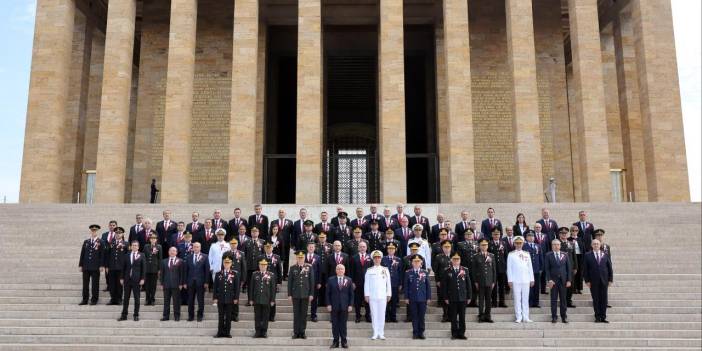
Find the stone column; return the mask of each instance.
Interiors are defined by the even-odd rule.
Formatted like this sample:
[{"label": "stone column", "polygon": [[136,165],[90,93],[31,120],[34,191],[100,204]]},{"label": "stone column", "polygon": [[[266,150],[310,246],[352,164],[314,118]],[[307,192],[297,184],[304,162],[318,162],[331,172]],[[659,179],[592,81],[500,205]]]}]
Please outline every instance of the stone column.
[{"label": "stone column", "polygon": [[378,58],[379,72],[379,146],[380,196],[381,202],[387,203],[406,202],[407,195],[406,174],[405,108],[404,55],[403,0],[384,0],[379,2],[380,11],[379,50]]},{"label": "stone column", "polygon": [[472,96],[471,87],[469,22],[468,15],[468,6],[466,0],[443,0],[443,25],[445,49],[446,89],[447,140],[439,142],[448,144],[448,194],[447,198],[442,197],[442,202],[475,202],[475,181],[473,143]]},{"label": "stone column", "polygon": [[104,66],[97,156],[95,194],[95,203],[123,203],[125,198],[125,188],[127,165],[127,156],[132,83],[136,4],[136,0],[124,0],[109,2],[105,44]]},{"label": "stone column", "polygon": [[642,124],[639,96],[638,75],[636,69],[636,62],[631,15],[628,11],[619,14],[619,17],[615,19],[613,23],[616,66],[620,115],[622,128],[622,137],[626,175],[627,189],[634,193],[634,201],[643,202],[648,201],[647,178],[645,163]]},{"label": "stone column", "polygon": [[259,2],[255,0],[236,0],[234,7],[233,61],[232,74],[231,115],[229,153],[228,197],[229,203],[255,203],[255,163],[262,161],[256,159],[256,149],[257,89],[259,26]]},{"label": "stone column", "polygon": [[323,122],[322,97],[322,72],[323,68],[322,57],[322,41],[321,0],[298,0],[298,9],[297,88],[297,123],[296,168],[296,203],[320,203],[322,196]]},{"label": "stone column", "polygon": [[515,165],[517,184],[516,202],[543,202],[543,183],[538,95],[537,85],[533,19],[532,12],[532,0],[505,0],[507,35],[508,58],[513,84],[513,95],[512,110],[514,125]]},{"label": "stone column", "polygon": [[640,107],[643,123],[643,133],[649,201],[690,201],[679,87],[671,5],[669,0],[633,0],[634,37],[636,56],[636,66],[638,75]]},{"label": "stone column", "polygon": [[197,17],[197,0],[171,0],[171,8],[168,57],[164,126],[162,175],[161,192],[161,203],[189,203],[190,172],[192,145],[191,138],[196,39]]},{"label": "stone column", "polygon": [[606,127],[606,119],[603,76],[597,2],[590,0],[568,0],[572,57],[574,98],[571,102],[574,106],[577,135],[573,136],[578,140],[581,187],[581,200],[587,202],[611,202],[611,188],[609,172],[609,158],[608,137]]},{"label": "stone column", "polygon": [[57,203],[61,201],[61,152],[63,144],[63,129],[67,119],[67,103],[69,91],[75,12],[75,0],[38,0],[37,5],[29,91],[19,201],[23,203]]}]

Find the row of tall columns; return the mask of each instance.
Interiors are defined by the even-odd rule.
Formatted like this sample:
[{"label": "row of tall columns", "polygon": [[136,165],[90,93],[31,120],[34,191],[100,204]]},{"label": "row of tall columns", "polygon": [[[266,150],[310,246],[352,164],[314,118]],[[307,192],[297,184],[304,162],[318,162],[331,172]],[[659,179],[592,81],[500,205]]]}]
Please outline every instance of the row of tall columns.
[{"label": "row of tall columns", "polygon": [[[623,113],[631,135],[625,137],[625,148],[632,149],[633,172],[647,175],[640,187],[648,189],[648,201],[688,201],[687,174],[670,5],[666,0],[632,0],[632,18],[614,23],[615,46],[623,53],[622,31],[633,32],[635,53],[625,52],[617,67],[620,100],[629,106]],[[75,11],[75,0],[38,0],[20,196],[20,202],[61,202],[61,165],[67,110]],[[611,200],[604,92],[597,5],[591,0],[568,0],[574,80],[575,127],[582,201],[596,202]],[[449,156],[442,159],[442,179],[446,181],[442,202],[474,202],[475,190],[470,62],[470,42],[467,0],[443,0],[442,54],[439,91],[445,91],[442,134],[439,139]],[[124,203],[135,26],[136,0],[111,1],[108,7],[97,157],[96,202]],[[235,1],[232,72],[232,107],[229,154],[229,202],[257,202],[256,189],[256,144],[262,142],[255,130],[262,108],[259,84],[261,71],[259,0]],[[197,22],[197,0],[172,0],[165,112],[162,202],[188,202],[191,152],[191,126]],[[538,107],[532,1],[505,0],[509,68],[512,76],[515,155],[518,202],[539,202],[543,197]],[[381,202],[405,202],[407,189],[406,180],[403,8],[402,0],[379,1],[379,130]],[[323,146],[323,53],[321,0],[300,0],[298,12],[298,62],[296,203],[317,203],[321,201]],[[637,163],[643,158],[645,170]]]}]

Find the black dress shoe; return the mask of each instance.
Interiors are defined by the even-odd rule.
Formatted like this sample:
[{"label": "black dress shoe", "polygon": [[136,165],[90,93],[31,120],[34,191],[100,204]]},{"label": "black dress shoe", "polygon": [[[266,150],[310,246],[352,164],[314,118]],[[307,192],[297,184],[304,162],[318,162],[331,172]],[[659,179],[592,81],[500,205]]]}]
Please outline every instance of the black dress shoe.
[{"label": "black dress shoe", "polygon": [[97,303],[97,301],[92,301],[88,304],[91,305],[96,305]]},{"label": "black dress shoe", "polygon": [[487,318],[486,320],[485,318],[485,322],[490,323],[494,323],[494,322],[491,318]]},{"label": "black dress shoe", "polygon": [[501,308],[505,308],[508,306],[504,303],[501,303],[497,306]]},{"label": "black dress shoe", "polygon": [[607,324],[610,322],[605,319],[601,319],[600,322],[603,323],[607,323]]},{"label": "black dress shoe", "polygon": [[448,317],[444,316],[441,321],[443,323],[449,322],[449,321]]},{"label": "black dress shoe", "polygon": [[568,318],[562,318],[562,323],[567,324],[569,323],[567,319]]},{"label": "black dress shoe", "polygon": [[608,304],[607,307],[608,308],[612,308],[612,306]]},{"label": "black dress shoe", "polygon": [[463,340],[467,340],[467,337],[465,335],[461,335],[457,337],[458,339]]},{"label": "black dress shoe", "polygon": [[566,305],[568,306],[566,307],[571,308],[576,308],[576,306],[572,303],[570,303]]},{"label": "black dress shoe", "polygon": [[235,317],[233,317],[232,321],[237,322],[239,321],[239,317],[237,316]]},{"label": "black dress shoe", "polygon": [[180,317],[175,317],[174,320],[175,321],[177,322],[180,321]]},{"label": "black dress shoe", "polygon": [[275,322],[275,319],[274,318],[270,318],[269,321],[270,322]]},{"label": "black dress shoe", "polygon": [[226,338],[232,338],[232,335],[230,334],[228,334],[223,336]]},{"label": "black dress shoe", "polygon": [[170,319],[168,318],[164,317],[159,320],[163,322],[163,321],[167,321]]},{"label": "black dress shoe", "polygon": [[371,323],[371,318],[370,317],[366,317],[365,320],[367,323]]},{"label": "black dress shoe", "polygon": [[411,318],[407,318],[403,321],[406,323],[411,323],[412,321],[412,319]]},{"label": "black dress shoe", "polygon": [[345,349],[349,348],[348,344],[346,343],[342,343],[341,347]]},{"label": "black dress shoe", "polygon": [[219,338],[224,337],[222,335],[218,334],[217,334],[212,337],[214,338]]},{"label": "black dress shoe", "polygon": [[556,322],[557,324],[557,319],[556,318],[552,318],[551,323],[555,324]]},{"label": "black dress shoe", "polygon": [[413,334],[412,339],[418,339],[420,338],[416,335],[414,335]]},{"label": "black dress shoe", "polygon": [[306,335],[307,334],[303,333],[301,335],[300,333],[300,338],[303,339],[307,339]]},{"label": "black dress shoe", "polygon": [[452,335],[451,338],[451,340],[455,340],[459,338],[458,337],[454,335]]},{"label": "black dress shoe", "polygon": [[194,318],[192,317],[190,317],[186,320],[189,322],[195,321],[194,320]]},{"label": "black dress shoe", "polygon": [[203,317],[197,317],[197,322],[202,322],[203,321]]},{"label": "black dress shoe", "polygon": [[398,323],[398,320],[396,319],[391,319],[390,322],[393,323]]},{"label": "black dress shoe", "polygon": [[317,316],[313,316],[315,317],[311,317],[311,321],[316,323],[317,321],[318,323],[318,319]]},{"label": "black dress shoe", "polygon": [[355,323],[360,323],[361,321],[361,319],[357,317],[355,320]]},{"label": "black dress shoe", "polygon": [[419,334],[419,339],[423,340],[427,338],[423,335],[425,334],[421,334],[420,336]]},{"label": "black dress shoe", "polygon": [[123,321],[127,320],[127,317],[125,316],[121,316],[121,317],[116,320],[119,321]]},{"label": "black dress shoe", "polygon": [[329,347],[332,348],[339,348],[339,343],[337,342],[333,342],[331,346]]},{"label": "black dress shoe", "polygon": [[297,334],[293,334],[291,338],[294,339],[298,339],[299,337],[299,335]]},{"label": "black dress shoe", "polygon": [[88,303],[88,301],[82,301],[78,304],[81,305],[87,305]]},{"label": "black dress shoe", "polygon": [[470,303],[466,306],[469,307],[478,307],[478,305],[474,303]]},{"label": "black dress shoe", "polygon": [[133,319],[135,322],[138,321],[139,321],[139,317],[138,316],[134,316]]},{"label": "black dress shoe", "polygon": [[267,333],[263,333],[261,337],[264,338],[268,338]]}]

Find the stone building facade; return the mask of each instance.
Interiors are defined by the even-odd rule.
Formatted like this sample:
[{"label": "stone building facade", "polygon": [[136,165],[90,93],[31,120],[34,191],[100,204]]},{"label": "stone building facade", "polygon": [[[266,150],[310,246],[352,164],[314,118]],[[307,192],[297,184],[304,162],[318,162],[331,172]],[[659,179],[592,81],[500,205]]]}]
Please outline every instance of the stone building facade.
[{"label": "stone building facade", "polygon": [[162,203],[290,203],[439,202],[443,203],[500,202],[543,202],[551,178],[555,181],[558,202],[690,201],[670,0],[83,0],[38,0],[20,195],[23,203],[97,202],[102,203],[148,202],[150,180],[156,178]]}]

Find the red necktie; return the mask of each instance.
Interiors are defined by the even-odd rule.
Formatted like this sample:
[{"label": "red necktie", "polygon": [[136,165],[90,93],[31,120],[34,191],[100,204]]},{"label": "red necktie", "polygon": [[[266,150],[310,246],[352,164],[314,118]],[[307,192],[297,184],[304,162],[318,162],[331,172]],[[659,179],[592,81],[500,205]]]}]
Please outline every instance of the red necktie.
[{"label": "red necktie", "polygon": [[192,231],[196,231],[198,227],[197,222],[194,222],[192,226]]}]

